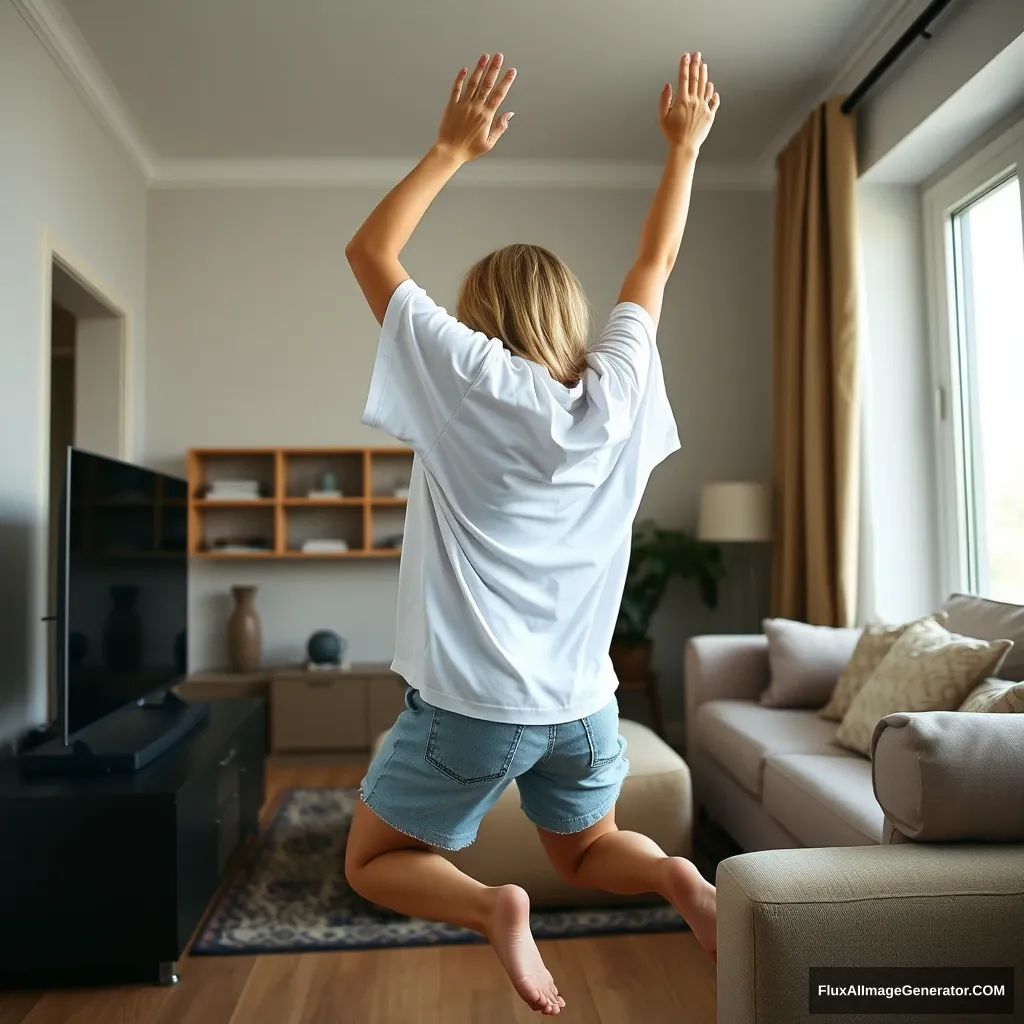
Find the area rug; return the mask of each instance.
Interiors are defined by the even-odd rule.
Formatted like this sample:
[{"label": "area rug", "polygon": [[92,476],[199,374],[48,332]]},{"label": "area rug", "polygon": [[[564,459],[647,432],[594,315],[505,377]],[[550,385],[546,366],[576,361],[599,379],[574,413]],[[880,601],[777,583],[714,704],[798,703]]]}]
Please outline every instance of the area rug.
[{"label": "area rug", "polygon": [[[345,845],[358,791],[354,788],[294,789],[284,794],[273,821],[260,838],[253,856],[213,906],[192,948],[192,955],[245,955],[309,951],[348,950],[475,943],[484,941],[476,933],[454,926],[403,917],[365,901],[348,887],[344,875]],[[686,924],[671,907],[662,905],[542,910],[531,916],[535,936],[545,939],[685,930]]]}]

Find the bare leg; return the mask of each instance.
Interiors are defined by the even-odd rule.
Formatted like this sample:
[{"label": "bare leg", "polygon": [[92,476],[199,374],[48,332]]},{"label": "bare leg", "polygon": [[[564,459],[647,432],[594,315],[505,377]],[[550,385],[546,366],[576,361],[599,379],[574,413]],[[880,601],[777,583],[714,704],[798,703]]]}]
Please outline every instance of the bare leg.
[{"label": "bare leg", "polygon": [[598,823],[578,833],[563,835],[539,829],[539,835],[550,860],[563,879],[573,884],[623,895],[634,895],[652,892],[660,894],[678,910],[713,961],[717,960],[716,895],[714,886],[705,881],[691,861],[678,857],[669,857],[649,838],[638,833],[617,830],[613,810]]},{"label": "bare leg", "polygon": [[408,916],[456,924],[480,933],[489,940],[519,995],[534,1009],[548,1015],[557,1014],[565,1004],[543,962],[531,932],[529,922],[530,903],[527,893],[517,886],[487,887],[466,875],[426,845],[388,826],[360,800],[356,806],[346,849],[346,877],[352,888],[366,899]]}]

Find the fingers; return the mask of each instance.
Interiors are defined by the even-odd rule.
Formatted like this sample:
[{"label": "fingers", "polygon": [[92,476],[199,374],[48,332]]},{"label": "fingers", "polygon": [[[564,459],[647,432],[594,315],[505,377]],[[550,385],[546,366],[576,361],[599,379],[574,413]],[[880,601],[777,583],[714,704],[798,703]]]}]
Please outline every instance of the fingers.
[{"label": "fingers", "polygon": [[704,100],[709,80],[709,67],[706,63],[701,62],[699,68],[698,81],[697,83],[696,98]]},{"label": "fingers", "polygon": [[514,112],[508,112],[495,121],[489,134],[488,139],[488,148],[492,148],[503,133],[507,130],[509,123],[514,115]]},{"label": "fingers", "polygon": [[496,80],[503,63],[503,55],[500,53],[496,53],[487,65],[483,79],[473,98],[484,100],[486,99],[494,86]]},{"label": "fingers", "polygon": [[496,110],[504,99],[512,85],[516,75],[516,69],[509,69],[498,84],[491,92],[485,102],[485,106],[490,110]]},{"label": "fingers", "polygon": [[704,94],[704,98],[706,102],[710,103],[712,96],[715,92],[713,83],[709,80],[706,84]]},{"label": "fingers", "polygon": [[688,95],[692,100],[697,98],[701,95],[698,88],[700,72],[702,66],[701,57],[701,53],[698,51],[691,55],[688,72]]},{"label": "fingers", "polygon": [[463,94],[464,98],[469,99],[473,99],[478,89],[485,70],[491,55],[483,54],[479,59],[464,89]]},{"label": "fingers", "polygon": [[720,95],[716,90],[713,94],[709,104],[712,114],[716,112],[720,104]]},{"label": "fingers", "polygon": [[456,77],[451,93],[450,102],[454,104],[459,102],[468,73],[468,69],[465,67],[461,69]]},{"label": "fingers", "polygon": [[688,52],[681,57],[680,61],[677,88],[677,93],[680,98],[685,98],[688,94],[688,88],[689,72],[692,55]]},{"label": "fingers", "polygon": [[667,117],[671,108],[673,95],[671,85],[667,82],[662,90],[660,97],[660,114],[662,121]]}]

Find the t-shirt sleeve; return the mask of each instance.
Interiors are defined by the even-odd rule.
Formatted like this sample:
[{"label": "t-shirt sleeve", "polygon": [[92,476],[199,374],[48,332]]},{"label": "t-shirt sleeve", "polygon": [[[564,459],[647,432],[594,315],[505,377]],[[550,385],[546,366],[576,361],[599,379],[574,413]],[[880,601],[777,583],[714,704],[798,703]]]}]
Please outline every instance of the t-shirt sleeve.
[{"label": "t-shirt sleeve", "polygon": [[493,352],[493,343],[486,336],[467,327],[430,299],[410,278],[396,288],[387,307],[362,420],[366,424],[383,430],[424,457],[435,444],[467,394],[481,376]]},{"label": "t-shirt sleeve", "polygon": [[617,424],[611,430],[612,435],[627,435],[636,439],[643,464],[651,469],[680,448],[676,422],[666,391],[660,354],[656,344],[656,328],[648,312],[639,303],[623,302],[615,306],[603,331],[589,353],[588,364],[597,378],[599,399],[604,405],[609,424]]}]

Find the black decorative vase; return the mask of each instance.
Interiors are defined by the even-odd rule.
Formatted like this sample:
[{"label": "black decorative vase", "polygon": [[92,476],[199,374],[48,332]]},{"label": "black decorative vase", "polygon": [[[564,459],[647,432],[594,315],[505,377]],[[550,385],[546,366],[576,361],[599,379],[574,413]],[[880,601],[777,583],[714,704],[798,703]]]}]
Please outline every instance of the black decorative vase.
[{"label": "black decorative vase", "polygon": [[138,586],[114,586],[109,589],[113,606],[107,617],[102,639],[104,664],[109,672],[124,673],[138,671],[142,662],[142,629],[141,618],[135,606],[138,595]]}]

